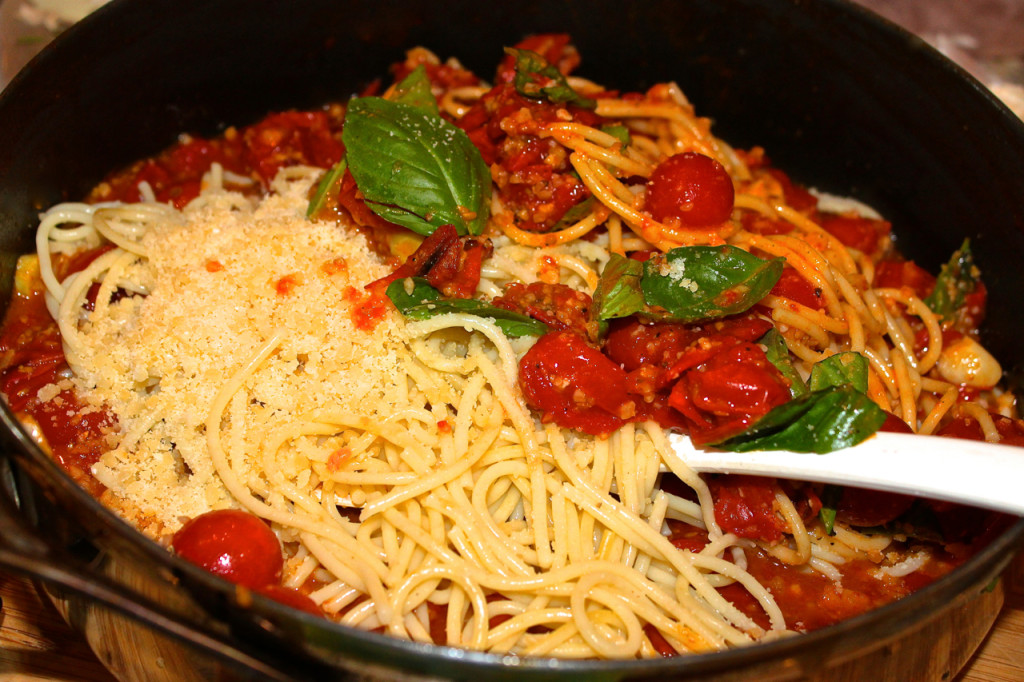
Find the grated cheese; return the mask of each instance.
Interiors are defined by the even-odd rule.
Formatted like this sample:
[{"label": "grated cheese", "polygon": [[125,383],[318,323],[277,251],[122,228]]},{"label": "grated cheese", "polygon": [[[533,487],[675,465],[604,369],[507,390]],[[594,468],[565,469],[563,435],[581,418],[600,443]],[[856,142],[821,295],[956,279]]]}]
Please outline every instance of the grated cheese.
[{"label": "grated cheese", "polygon": [[[299,183],[284,196],[271,195],[254,207],[231,193],[208,196],[186,209],[184,224],[161,224],[146,234],[143,243],[149,258],[134,266],[133,278],[149,282],[149,296],[125,298],[112,305],[109,314],[82,327],[89,343],[74,381],[84,402],[106,406],[115,413],[121,428],[118,447],[102,456],[92,473],[118,497],[159,521],[170,532],[179,526],[179,519],[234,504],[209,459],[204,424],[216,393],[271,334],[281,329],[285,341],[235,398],[245,403],[229,407],[232,465],[246,478],[265,436],[300,415],[327,408],[347,410],[371,419],[384,417],[374,407],[394,404],[400,392],[396,382],[403,344],[398,321],[389,315],[371,332],[358,331],[350,318],[351,303],[342,293],[348,287],[359,287],[387,273],[361,236],[334,223],[309,222],[304,217],[306,184]],[[276,464],[287,477],[309,476],[309,462],[296,455]],[[286,277],[287,291],[279,286]]]}]

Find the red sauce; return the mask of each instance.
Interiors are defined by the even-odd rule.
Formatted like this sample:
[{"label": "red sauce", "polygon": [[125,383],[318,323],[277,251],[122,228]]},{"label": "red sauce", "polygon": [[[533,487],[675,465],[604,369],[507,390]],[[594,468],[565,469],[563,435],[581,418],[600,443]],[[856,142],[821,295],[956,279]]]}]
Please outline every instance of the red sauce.
[{"label": "red sauce", "polygon": [[56,384],[69,374],[56,324],[48,314],[39,282],[30,295],[15,294],[7,310],[0,332],[0,388],[13,412],[26,416],[36,423],[53,457],[82,487],[95,496],[99,496],[105,489],[90,473],[90,468],[108,448],[105,435],[116,429],[116,422],[108,412],[99,409],[85,410],[70,388],[62,388],[49,400],[41,400],[39,390]]},{"label": "red sauce", "polygon": [[352,306],[350,317],[358,330],[368,332],[373,331],[388,313],[391,308],[390,300],[382,293],[365,291],[349,286],[342,292],[345,298]]},{"label": "red sauce", "polygon": [[277,294],[281,296],[290,296],[301,283],[303,278],[297,272],[283,276],[274,282],[274,288]]}]

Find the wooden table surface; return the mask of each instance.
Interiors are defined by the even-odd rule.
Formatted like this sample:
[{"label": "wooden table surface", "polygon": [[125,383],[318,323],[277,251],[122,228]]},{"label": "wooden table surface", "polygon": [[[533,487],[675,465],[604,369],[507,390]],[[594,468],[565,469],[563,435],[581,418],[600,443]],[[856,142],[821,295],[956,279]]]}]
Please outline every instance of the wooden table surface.
[{"label": "wooden table surface", "polygon": [[[0,682],[24,682],[44,680],[57,680],[67,682],[112,682],[113,678],[94,656],[82,637],[68,627],[53,606],[26,580],[0,573],[0,597],[4,601],[0,615]],[[1007,581],[1005,605],[994,627],[964,670],[955,678],[956,682],[1018,682],[1024,679],[1024,569],[1024,554],[1018,557],[1013,579]]]}]

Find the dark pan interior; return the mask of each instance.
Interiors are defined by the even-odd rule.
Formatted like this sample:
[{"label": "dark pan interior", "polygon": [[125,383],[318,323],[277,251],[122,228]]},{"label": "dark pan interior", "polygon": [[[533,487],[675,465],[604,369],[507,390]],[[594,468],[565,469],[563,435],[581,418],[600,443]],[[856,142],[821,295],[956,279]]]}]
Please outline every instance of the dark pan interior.
[{"label": "dark pan interior", "polygon": [[[902,251],[933,271],[969,235],[991,294],[985,342],[1008,369],[1024,366],[1024,304],[1017,292],[1019,254],[1024,253],[1024,132],[1020,122],[978,85],[915,38],[847,4],[833,0],[687,0],[634,3],[581,0],[505,3],[305,0],[117,0],[63,36],[13,82],[0,102],[0,302],[9,298],[15,257],[30,248],[38,211],[58,201],[78,198],[111,170],[168,146],[181,131],[209,135],[229,124],[248,124],[267,112],[345,98],[386,72],[408,47],[422,44],[489,77],[505,46],[532,32],[569,31],[584,58],[579,73],[616,90],[639,90],[659,81],[677,80],[701,114],[715,118],[717,133],[738,147],[763,145],[774,162],[804,184],[870,202],[892,221]],[[801,640],[682,662],[612,663],[535,662],[524,665],[537,675],[609,677],[700,673],[848,650],[890,633],[995,576],[1024,527],[1019,523],[996,546],[950,578],[892,607]],[[257,631],[273,647],[302,647],[314,658],[336,664],[350,657],[444,675],[471,675],[505,666],[499,659],[448,652],[325,627],[296,616],[269,628],[232,609],[223,585],[170,558],[163,558],[206,603],[224,605],[237,629]],[[95,503],[60,479],[22,435],[6,437],[51,495],[85,515],[101,514]],[[108,518],[97,523],[105,532],[154,556],[160,552]],[[524,667],[503,668],[513,677]]]}]

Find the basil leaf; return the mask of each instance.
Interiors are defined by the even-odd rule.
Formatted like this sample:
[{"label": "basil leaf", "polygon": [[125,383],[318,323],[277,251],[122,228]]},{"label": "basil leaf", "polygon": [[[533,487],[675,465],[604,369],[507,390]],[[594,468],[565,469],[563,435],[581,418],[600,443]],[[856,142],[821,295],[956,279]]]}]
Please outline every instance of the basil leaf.
[{"label": "basil leaf", "polygon": [[613,253],[602,271],[593,299],[593,308],[597,320],[604,320],[628,316],[643,310],[644,302],[640,287],[640,282],[643,266],[641,262]]},{"label": "basil leaf", "polygon": [[826,533],[831,536],[834,535],[834,525],[837,514],[837,507],[842,496],[843,490],[842,486],[827,484],[824,488],[821,497],[822,506],[819,512],[819,518],[825,528]]},{"label": "basil leaf", "polygon": [[644,263],[641,287],[646,304],[662,308],[664,312],[653,312],[650,316],[666,320],[689,322],[712,319],[744,312],[767,295],[781,275],[785,262],[782,257],[766,261],[738,248],[730,246],[696,246],[677,248],[655,256]]},{"label": "basil leaf", "polygon": [[924,302],[944,321],[955,322],[956,312],[964,306],[966,296],[974,291],[978,284],[980,274],[973,260],[969,239],[965,239],[961,246],[941,269],[934,288]]},{"label": "basil leaf", "polygon": [[631,143],[631,136],[629,130],[626,126],[619,124],[608,124],[601,126],[600,130],[614,137],[620,141],[622,150],[625,150]]},{"label": "basil leaf", "polygon": [[782,334],[773,328],[758,340],[758,343],[764,345],[766,357],[790,383],[790,394],[795,397],[806,394],[809,390],[802,377],[796,369],[791,359],[788,347]]},{"label": "basil leaf", "polygon": [[529,50],[513,48],[505,48],[506,53],[516,58],[515,74],[513,83],[518,93],[531,99],[546,99],[554,103],[566,103],[589,109],[596,109],[596,101],[579,95],[568,83],[565,76],[554,66],[548,63],[541,55]]},{"label": "basil leaf", "polygon": [[[402,315],[413,320],[425,320],[437,315],[449,313],[463,313],[494,320],[495,324],[508,336],[540,336],[549,331],[548,326],[544,323],[524,315],[492,306],[474,299],[447,299],[424,278],[414,277],[395,280],[387,287],[386,294]],[[406,288],[410,280],[412,284],[411,291]]]},{"label": "basil leaf", "polygon": [[323,175],[308,205],[306,213],[307,218],[311,218],[325,206],[329,194],[332,189],[337,189],[341,182],[347,167],[346,159],[344,157]]},{"label": "basil leaf", "polygon": [[887,414],[863,393],[848,385],[831,387],[805,394],[775,408],[742,433],[714,445],[724,450],[740,452],[779,449],[822,454],[855,445],[876,432],[885,420]]},{"label": "basil leaf", "polygon": [[439,115],[437,100],[433,94],[429,78],[423,65],[419,65],[394,87],[388,98],[391,101],[414,106],[436,115]]},{"label": "basil leaf", "polygon": [[415,106],[374,97],[353,99],[348,106],[342,136],[350,169],[368,207],[387,221],[404,226],[420,234],[429,235],[440,225],[452,223],[460,234],[481,234],[488,218],[491,181],[490,173],[479,152],[464,132],[452,124]]},{"label": "basil leaf", "polygon": [[857,390],[863,393],[867,393],[868,387],[868,361],[861,354],[854,352],[838,353],[816,363],[812,367],[809,379],[810,390],[815,391],[834,386],[851,385]]}]

